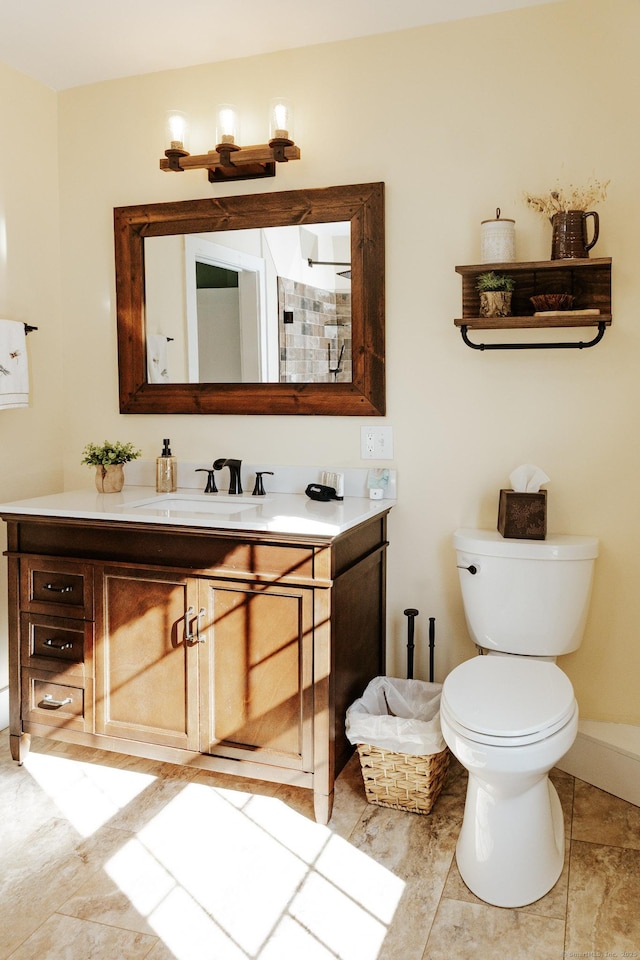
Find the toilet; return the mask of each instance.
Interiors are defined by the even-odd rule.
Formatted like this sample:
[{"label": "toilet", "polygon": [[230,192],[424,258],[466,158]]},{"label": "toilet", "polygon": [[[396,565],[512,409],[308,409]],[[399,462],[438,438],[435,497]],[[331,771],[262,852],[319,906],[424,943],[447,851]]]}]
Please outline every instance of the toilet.
[{"label": "toilet", "polygon": [[578,730],[578,709],[571,683],[555,661],[557,657],[576,650],[581,643],[589,605],[594,564],[598,551],[598,538],[582,536],[550,536],[544,541],[505,539],[497,531],[464,529],[454,532],[454,543],[467,627],[481,654],[457,666],[443,682],[440,713],[443,736],[452,753],[468,771],[469,777],[463,822],[456,849],[456,859],[462,879],[476,897],[500,907],[520,907],[541,898],[554,886],[563,869],[565,846],[563,815],[558,795],[547,773],[572,746]]}]

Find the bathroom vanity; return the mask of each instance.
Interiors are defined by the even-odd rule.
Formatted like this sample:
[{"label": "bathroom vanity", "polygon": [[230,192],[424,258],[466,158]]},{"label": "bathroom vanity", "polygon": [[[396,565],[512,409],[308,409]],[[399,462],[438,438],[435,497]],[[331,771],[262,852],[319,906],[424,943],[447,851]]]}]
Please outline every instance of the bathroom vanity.
[{"label": "bathroom vanity", "polygon": [[316,819],[325,824],[331,815],[334,780],[353,750],[344,736],[344,713],[372,677],[384,672],[386,519],[392,502],[357,499],[318,504],[301,496],[276,494],[257,504],[248,498],[186,497],[177,506],[156,505],[154,492],[125,488],[123,494],[68,493],[0,506],[8,531],[11,748],[15,761],[23,760],[33,735],[254,778],[313,788]]}]

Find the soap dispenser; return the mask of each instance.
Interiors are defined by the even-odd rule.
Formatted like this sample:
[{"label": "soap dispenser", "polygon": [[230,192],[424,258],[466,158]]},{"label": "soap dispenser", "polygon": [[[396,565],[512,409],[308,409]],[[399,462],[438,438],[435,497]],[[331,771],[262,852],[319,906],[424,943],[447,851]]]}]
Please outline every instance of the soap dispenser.
[{"label": "soap dispenser", "polygon": [[171,452],[169,439],[164,439],[162,453],[156,460],[156,491],[159,493],[171,493],[177,491],[177,464],[176,459]]}]

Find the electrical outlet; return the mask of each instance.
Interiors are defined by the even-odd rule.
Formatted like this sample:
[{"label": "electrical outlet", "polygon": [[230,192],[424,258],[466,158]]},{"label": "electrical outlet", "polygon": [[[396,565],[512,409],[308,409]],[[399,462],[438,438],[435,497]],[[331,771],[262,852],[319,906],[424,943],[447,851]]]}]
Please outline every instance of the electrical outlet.
[{"label": "electrical outlet", "polygon": [[375,445],[373,428],[368,428],[362,427],[361,444],[361,455],[362,459],[370,459],[374,457],[374,451]]},{"label": "electrical outlet", "polygon": [[361,459],[371,459],[378,460],[393,459],[393,431],[391,426],[361,426]]}]

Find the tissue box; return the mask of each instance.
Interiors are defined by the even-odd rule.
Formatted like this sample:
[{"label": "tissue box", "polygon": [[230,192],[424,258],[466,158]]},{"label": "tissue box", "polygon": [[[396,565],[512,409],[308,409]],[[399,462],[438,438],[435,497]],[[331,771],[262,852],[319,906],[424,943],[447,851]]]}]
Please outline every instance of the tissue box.
[{"label": "tissue box", "polygon": [[546,504],[547,490],[542,490],[535,493],[525,493],[501,488],[499,497],[498,530],[504,538],[531,539],[546,539]]}]

